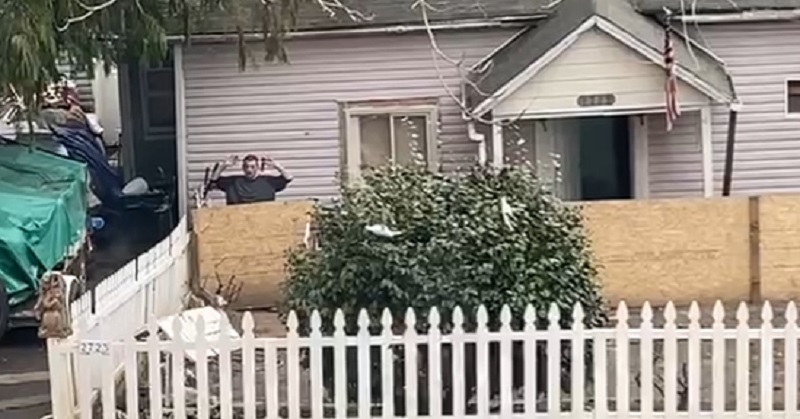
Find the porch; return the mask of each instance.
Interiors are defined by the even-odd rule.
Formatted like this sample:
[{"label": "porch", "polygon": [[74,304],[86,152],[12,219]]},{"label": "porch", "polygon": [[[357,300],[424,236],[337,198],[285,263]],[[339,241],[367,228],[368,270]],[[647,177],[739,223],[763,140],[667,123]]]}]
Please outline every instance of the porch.
[{"label": "porch", "polygon": [[553,183],[561,198],[576,200],[687,197],[710,197],[715,193],[715,158],[712,137],[726,135],[728,123],[715,125],[711,114],[738,107],[730,79],[722,63],[709,51],[676,34],[672,35],[676,59],[677,93],[681,114],[669,127],[665,112],[667,74],[662,53],[665,29],[656,22],[635,12],[628,2],[613,0],[586,2],[565,0],[558,15],[539,26],[520,34],[487,56],[473,68],[473,77],[464,87],[472,113],[481,119],[472,129],[484,135],[478,137],[481,158],[496,164],[535,163],[543,180]]}]

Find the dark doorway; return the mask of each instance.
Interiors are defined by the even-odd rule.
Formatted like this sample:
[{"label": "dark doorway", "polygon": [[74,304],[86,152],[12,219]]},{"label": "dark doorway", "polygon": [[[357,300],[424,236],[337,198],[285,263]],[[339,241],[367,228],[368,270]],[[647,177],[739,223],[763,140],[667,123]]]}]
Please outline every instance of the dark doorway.
[{"label": "dark doorway", "polygon": [[629,199],[633,198],[632,166],[631,161],[631,138],[627,116],[619,117],[588,117],[579,119],[580,180],[580,200],[600,200]]}]

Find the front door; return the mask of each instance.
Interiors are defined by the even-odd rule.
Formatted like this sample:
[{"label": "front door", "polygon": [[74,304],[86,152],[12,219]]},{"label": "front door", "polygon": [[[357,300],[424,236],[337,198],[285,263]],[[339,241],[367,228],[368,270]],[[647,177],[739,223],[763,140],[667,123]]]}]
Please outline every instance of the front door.
[{"label": "front door", "polygon": [[633,199],[631,137],[628,125],[628,117],[621,117],[602,117],[568,118],[540,121],[536,126],[536,152],[539,162],[539,173],[543,181],[552,184],[557,194],[564,200],[594,200]]}]

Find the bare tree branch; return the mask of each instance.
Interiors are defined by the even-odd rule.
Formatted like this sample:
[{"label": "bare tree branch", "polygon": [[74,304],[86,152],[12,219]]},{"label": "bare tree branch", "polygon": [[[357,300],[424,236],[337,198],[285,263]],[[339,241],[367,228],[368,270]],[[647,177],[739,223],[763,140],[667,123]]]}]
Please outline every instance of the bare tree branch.
[{"label": "bare tree branch", "polygon": [[96,13],[101,11],[114,5],[118,0],[107,0],[99,5],[93,6],[88,6],[82,3],[83,2],[78,2],[79,5],[87,11],[83,14],[75,17],[68,18],[64,25],[57,27],[58,32],[63,32],[67,30],[70,26],[70,25],[82,22],[94,15]]}]

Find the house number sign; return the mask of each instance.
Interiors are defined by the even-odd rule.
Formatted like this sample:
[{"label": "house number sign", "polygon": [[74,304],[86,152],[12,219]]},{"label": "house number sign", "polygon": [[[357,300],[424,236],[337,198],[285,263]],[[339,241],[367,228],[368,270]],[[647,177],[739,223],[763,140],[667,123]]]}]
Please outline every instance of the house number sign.
[{"label": "house number sign", "polygon": [[577,98],[577,102],[578,106],[584,107],[605,106],[609,106],[614,104],[617,98],[612,94],[599,94],[597,95],[582,95]]}]

